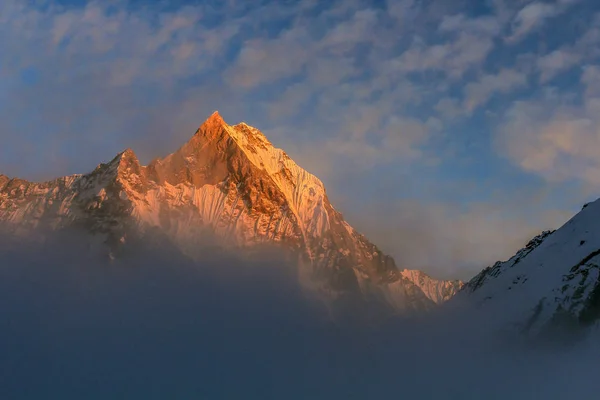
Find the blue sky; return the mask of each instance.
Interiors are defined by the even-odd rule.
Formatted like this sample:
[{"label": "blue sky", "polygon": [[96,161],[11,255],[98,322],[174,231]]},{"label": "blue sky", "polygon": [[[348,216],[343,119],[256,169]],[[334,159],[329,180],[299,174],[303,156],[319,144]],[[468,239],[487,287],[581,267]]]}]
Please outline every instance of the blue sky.
[{"label": "blue sky", "polygon": [[90,170],[126,147],[132,147],[144,162],[170,152],[186,141],[211,112],[218,109],[229,123],[244,121],[261,129],[274,144],[285,149],[298,163],[324,180],[332,201],[350,222],[396,259],[401,267],[421,268],[438,276],[467,276],[498,259],[505,259],[539,230],[557,227],[586,202],[599,196],[600,170],[600,4],[592,0],[504,0],[272,1],[182,1],[176,2],[114,1],[2,0],[0,8],[0,173],[37,180]]}]

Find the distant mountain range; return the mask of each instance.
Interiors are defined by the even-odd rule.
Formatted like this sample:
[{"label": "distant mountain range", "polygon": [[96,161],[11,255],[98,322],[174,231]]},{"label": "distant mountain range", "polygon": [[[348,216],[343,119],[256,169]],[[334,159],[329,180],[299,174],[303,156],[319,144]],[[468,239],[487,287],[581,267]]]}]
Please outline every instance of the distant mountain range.
[{"label": "distant mountain range", "polygon": [[70,227],[82,228],[104,248],[108,257],[118,257],[131,235],[159,234],[171,241],[184,254],[193,258],[200,257],[212,248],[234,248],[245,252],[270,244],[284,251],[290,259],[299,262],[299,278],[305,287],[330,300],[349,298],[384,304],[397,313],[408,313],[429,309],[453,296],[462,286],[463,282],[436,280],[419,271],[400,271],[392,259],[349,225],[329,201],[324,185],[319,179],[296,164],[283,150],[275,148],[260,131],[244,123],[229,126],[216,111],[202,124],[189,141],[175,152],[142,166],[132,150],[126,150],[88,174],[67,176],[43,183],[35,183],[0,175],[0,220],[13,235],[50,231]]}]

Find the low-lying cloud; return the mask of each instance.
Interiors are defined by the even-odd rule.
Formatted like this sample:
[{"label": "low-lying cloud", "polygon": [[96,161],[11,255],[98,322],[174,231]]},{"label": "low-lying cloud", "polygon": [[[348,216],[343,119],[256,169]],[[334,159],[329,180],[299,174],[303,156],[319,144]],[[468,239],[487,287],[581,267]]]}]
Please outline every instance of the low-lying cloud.
[{"label": "low-lying cloud", "polygon": [[303,294],[289,269],[276,261],[242,262],[233,255],[210,253],[201,262],[192,262],[167,249],[141,247],[108,264],[86,250],[85,239],[58,235],[46,246],[3,246],[0,270],[0,386],[3,398],[15,399],[60,398],[104,399],[142,397],[147,399],[174,398],[323,399],[408,398],[513,399],[582,397],[595,391],[594,370],[598,350],[588,346],[574,349],[528,350],[516,343],[508,344],[483,334],[477,322],[441,314],[434,319],[394,320],[375,326],[332,323],[322,309]]}]

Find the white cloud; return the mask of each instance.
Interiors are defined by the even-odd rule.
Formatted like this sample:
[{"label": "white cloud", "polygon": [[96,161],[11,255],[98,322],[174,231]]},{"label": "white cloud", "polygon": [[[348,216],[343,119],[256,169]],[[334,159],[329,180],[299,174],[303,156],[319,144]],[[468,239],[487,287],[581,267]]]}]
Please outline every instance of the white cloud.
[{"label": "white cloud", "polygon": [[519,11],[514,18],[512,25],[512,35],[508,38],[509,42],[516,42],[522,39],[535,30],[540,28],[548,20],[559,15],[567,10],[572,5],[578,2],[578,0],[559,0],[554,3],[550,3],[538,1],[528,4]]},{"label": "white cloud", "polygon": [[[361,43],[373,43],[377,41],[376,28],[379,12],[368,8],[354,10],[349,18],[328,25],[327,30],[322,38],[317,39],[311,35],[311,28],[300,19],[290,28],[284,31],[274,38],[255,38],[245,42],[236,60],[226,73],[231,85],[251,88],[263,84],[271,84],[278,80],[303,74],[308,67],[312,79],[317,80],[319,84],[335,84],[353,72],[352,61],[356,56],[353,52],[355,46]],[[327,19],[322,14],[317,19]],[[346,6],[340,6],[347,12]]]},{"label": "white cloud", "polygon": [[[35,65],[53,68],[53,79],[70,80],[75,69],[77,74],[87,74],[102,80],[104,84],[113,82],[117,85],[130,85],[139,80],[147,80],[167,82],[196,74],[224,49],[213,45],[205,48],[204,43],[218,36],[224,43],[237,33],[237,25],[234,21],[226,27],[205,28],[200,22],[204,14],[200,8],[188,7],[172,11],[158,11],[148,14],[123,11],[113,12],[109,3],[91,2],[80,8],[59,8],[51,5],[44,12],[32,7],[17,6],[10,0],[5,6],[12,18],[7,18],[0,29],[3,38],[0,42],[5,50],[4,57],[16,58],[20,63],[10,67],[15,73],[19,68]],[[46,26],[52,34],[47,35]]]},{"label": "white cloud", "polygon": [[392,153],[393,157],[406,158],[413,158],[421,156],[420,146],[424,145],[431,137],[431,127],[440,128],[434,119],[424,122],[414,118],[393,116],[389,119],[386,124],[383,131],[385,135],[382,141],[382,154]]},{"label": "white cloud", "polygon": [[401,56],[396,59],[391,61],[389,65],[392,72],[406,73],[420,71],[433,70],[440,71],[453,78],[460,78],[470,69],[481,65],[493,48],[493,41],[490,37],[473,33],[464,32],[460,32],[453,40],[440,44],[427,45],[420,40],[415,40],[410,48],[404,52]]},{"label": "white cloud", "polygon": [[300,107],[301,107],[307,103],[310,97],[314,92],[314,88],[306,84],[299,83],[287,87],[278,97],[277,101],[268,104],[269,115],[272,120],[285,120],[299,112]]},{"label": "white cloud", "polygon": [[418,12],[419,7],[420,3],[416,0],[386,0],[386,4],[389,15],[401,22],[403,22],[413,17],[416,12]]},{"label": "white cloud", "polygon": [[468,111],[471,111],[487,102],[492,95],[497,92],[504,93],[508,93],[518,88],[523,88],[527,83],[527,77],[525,73],[510,69],[503,69],[497,74],[490,74],[482,76],[478,81],[467,84],[465,88],[465,106]]},{"label": "white cloud", "polygon": [[327,33],[323,39],[316,44],[320,48],[328,48],[336,53],[341,49],[345,49],[358,43],[372,41],[374,38],[373,32],[378,20],[378,12],[372,9],[360,9],[355,12],[351,18],[333,26]]},{"label": "white cloud", "polygon": [[537,60],[537,65],[540,72],[540,79],[542,83],[548,81],[560,73],[571,68],[580,62],[582,55],[572,52],[567,49],[558,49],[542,57]]},{"label": "white cloud", "polygon": [[328,86],[336,85],[350,77],[355,76],[359,71],[355,64],[356,60],[351,57],[323,57],[315,60],[307,65],[307,82],[321,88],[330,87]]},{"label": "white cloud", "polygon": [[295,26],[283,32],[275,39],[269,40],[253,39],[246,42],[240,52],[236,64],[226,73],[232,86],[254,87],[264,83],[271,83],[280,79],[301,73],[310,59],[310,43],[308,31],[305,27]]},{"label": "white cloud", "polygon": [[449,97],[441,98],[433,108],[440,113],[445,119],[449,119],[451,120],[459,117],[465,114],[465,110],[458,99]]},{"label": "white cloud", "polygon": [[558,13],[557,5],[538,2],[533,3],[529,4],[519,11],[514,20],[513,25],[513,31],[510,40],[517,40],[527,35],[530,31],[543,24],[545,20],[554,16]]},{"label": "white cloud", "polygon": [[600,96],[600,66],[594,65],[584,65],[581,77],[581,82],[585,88],[585,95],[588,99]]},{"label": "white cloud", "polygon": [[586,65],[581,75],[581,83],[584,88],[581,106],[573,95],[560,93],[555,90],[549,90],[544,98],[538,101],[516,101],[507,113],[505,125],[501,128],[498,143],[500,147],[510,159],[525,170],[538,174],[550,181],[558,181],[577,180],[596,187],[600,184],[600,162],[596,157],[600,149],[600,83],[600,67],[593,65]]},{"label": "white cloud", "polygon": [[441,32],[448,32],[465,31],[492,36],[496,36],[501,32],[502,26],[499,20],[494,16],[485,16],[473,18],[468,18],[463,13],[450,16],[444,16],[438,28]]},{"label": "white cloud", "polygon": [[499,130],[496,142],[498,150],[516,164],[525,170],[539,175],[551,182],[558,182],[570,180],[581,181],[589,185],[600,186],[600,162],[597,155],[600,151],[600,118],[598,114],[587,113],[585,109],[563,106],[554,102],[544,101],[534,102],[516,101],[506,114],[506,120]]},{"label": "white cloud", "polygon": [[[333,115],[332,125],[325,125],[322,120],[319,124],[289,129],[279,127],[270,133],[276,138],[275,142],[282,143],[288,152],[300,165],[315,166],[315,172],[326,182],[334,179],[336,163],[341,160],[354,171],[366,171],[376,166],[390,164],[397,165],[410,165],[414,163],[430,164],[435,157],[425,148],[441,130],[441,122],[432,117],[425,121],[406,116],[390,115],[389,106],[379,107],[379,103],[371,105],[360,102],[351,105],[343,115]],[[310,139],[314,144],[308,144],[307,131],[318,134],[317,138]]]},{"label": "white cloud", "polygon": [[558,75],[569,70],[575,66],[595,61],[600,55],[600,51],[597,44],[600,43],[600,14],[594,17],[585,32],[571,44],[566,44],[561,46],[538,58],[536,62],[538,70],[540,74],[540,80],[543,84]]}]

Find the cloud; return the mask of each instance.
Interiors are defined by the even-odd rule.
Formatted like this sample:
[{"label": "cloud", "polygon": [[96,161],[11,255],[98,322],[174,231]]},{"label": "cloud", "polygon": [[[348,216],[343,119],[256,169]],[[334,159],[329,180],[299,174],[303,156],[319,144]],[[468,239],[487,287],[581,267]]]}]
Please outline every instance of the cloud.
[{"label": "cloud", "polygon": [[[548,101],[532,102],[518,101],[507,111],[506,122],[500,127],[496,143],[500,152],[504,154],[512,161],[525,170],[539,175],[552,182],[571,180],[579,181],[596,186],[600,184],[600,164],[596,156],[600,150],[600,121],[596,113],[587,113],[585,109],[565,106]],[[596,100],[589,100],[588,106],[596,104]]]},{"label": "cloud", "polygon": [[408,20],[412,17],[414,17],[417,12],[419,12],[419,2],[415,0],[386,0],[387,11],[392,17],[401,22]]},{"label": "cloud", "polygon": [[287,87],[280,95],[277,102],[270,103],[268,107],[270,118],[275,121],[281,120],[285,120],[291,116],[297,114],[302,107],[307,103],[315,91],[314,87],[303,83],[298,83]]},{"label": "cloud", "polygon": [[[346,169],[358,172],[368,170],[376,166],[389,165],[409,165],[415,162],[430,162],[434,156],[425,148],[435,137],[436,131],[439,127],[439,121],[432,119],[424,121],[409,117],[388,116],[386,112],[374,107],[363,106],[355,109],[341,120],[342,126],[339,130],[340,134],[334,135],[324,135],[311,145],[304,141],[292,141],[283,139],[283,146],[286,150],[298,163],[317,175],[326,183],[334,181],[339,174],[332,160],[343,163]],[[293,131],[296,136],[302,135],[303,130],[297,129]]]},{"label": "cloud", "polygon": [[398,157],[407,157],[416,152],[420,153],[415,149],[430,139],[432,125],[430,125],[414,118],[406,117],[391,117],[388,121],[383,131],[385,135],[383,142],[384,148],[397,154]]},{"label": "cloud", "polygon": [[594,65],[587,65],[583,67],[583,71],[581,77],[581,82],[585,88],[585,97],[589,100],[587,101],[594,100],[600,96],[600,66]]},{"label": "cloud", "polygon": [[443,40],[436,38],[430,44],[424,36],[414,35],[412,42],[406,51],[397,58],[389,62],[389,71],[406,73],[431,70],[439,71],[451,78],[461,78],[468,70],[481,66],[494,47],[494,39],[502,30],[502,23],[496,16],[488,15],[473,17],[468,17],[462,13],[450,15],[443,15],[436,28]]},{"label": "cloud", "polygon": [[359,43],[372,41],[373,35],[373,29],[379,20],[378,16],[378,12],[372,9],[360,9],[355,12],[351,18],[336,25],[332,29],[328,31],[324,38],[318,43],[318,47],[333,50],[334,54],[348,50],[348,46],[352,46]]},{"label": "cloud", "polygon": [[282,33],[278,38],[271,40],[250,40],[246,42],[240,52],[236,63],[226,74],[231,86],[254,87],[262,83],[270,83],[274,81],[301,73],[309,58],[309,51],[307,47],[308,37],[308,30],[304,27],[296,26]]},{"label": "cloud", "polygon": [[493,48],[493,41],[491,37],[465,32],[460,32],[454,40],[441,44],[427,45],[421,39],[416,39],[410,48],[405,51],[401,56],[391,62],[391,72],[398,72],[405,73],[432,70],[440,71],[448,76],[452,78],[460,78],[470,69],[480,65],[486,58]]},{"label": "cloud", "polygon": [[479,106],[483,105],[491,98],[494,93],[508,93],[519,88],[523,88],[527,83],[527,74],[511,69],[502,69],[499,73],[494,75],[490,74],[482,76],[478,81],[467,84],[465,88],[465,107],[468,111],[472,111]]},{"label": "cloud", "polygon": [[558,49],[537,59],[537,65],[540,71],[540,78],[541,82],[545,82],[551,79],[560,73],[576,65],[578,65],[581,60],[582,55],[571,52],[566,49]]},{"label": "cloud", "polygon": [[353,76],[356,76],[360,71],[355,65],[355,60],[350,57],[321,57],[317,62],[309,64],[307,70],[307,79],[306,86],[313,85],[320,89],[338,84]]},{"label": "cloud", "polygon": [[[352,59],[345,54],[352,53],[357,44],[373,42],[376,37],[373,33],[378,19],[378,12],[367,8],[354,10],[349,18],[339,20],[328,27],[323,37],[317,40],[311,32],[310,26],[302,19],[297,20],[291,28],[283,31],[274,39],[256,38],[245,42],[237,58],[225,73],[230,84],[251,88],[263,84],[274,84],[277,80],[304,74],[306,68],[310,68],[309,76],[319,84],[328,85],[335,84],[353,72]],[[317,17],[316,25],[320,25],[330,13],[324,12]],[[331,11],[343,6],[334,5]],[[342,67],[336,71],[340,74],[334,73],[336,66]]]},{"label": "cloud", "polygon": [[[516,165],[528,172],[539,176],[553,184],[572,182],[578,182],[589,190],[600,183],[600,166],[594,154],[600,149],[600,120],[598,112],[600,108],[600,71],[594,63],[598,54],[594,49],[600,38],[597,15],[591,15],[589,24],[579,37],[575,37],[572,42],[561,46],[539,58],[535,62],[541,83],[545,83],[576,66],[582,65],[579,85],[565,87],[561,85],[538,88],[538,95],[528,99],[514,101],[504,114],[503,121],[498,128],[495,140],[496,149]],[[564,1],[554,4],[561,13],[577,1]]]},{"label": "cloud", "polygon": [[[254,116],[258,126],[268,129],[285,121],[290,129],[307,113],[313,113],[313,122],[301,122],[301,129],[326,132],[339,149],[362,149],[370,154],[383,149],[374,131],[385,128],[383,121],[358,141],[351,134],[368,121],[362,110],[374,104],[383,116],[429,121],[428,127],[443,131],[443,126],[429,115],[412,116],[404,107],[419,105],[455,117],[459,111],[442,101],[450,84],[442,78],[422,81],[421,76],[429,73],[440,74],[467,87],[470,107],[484,102],[496,92],[507,92],[518,84],[517,76],[504,67],[496,77],[488,73],[475,82],[468,71],[480,71],[507,19],[500,13],[470,17],[462,10],[445,15],[437,15],[432,8],[409,0],[399,2],[388,2],[385,8],[377,8],[362,2],[334,2],[324,9],[309,0],[292,4],[265,4],[256,8],[233,2],[221,7],[188,6],[181,8],[139,7],[113,8],[102,2],[91,2],[82,7],[51,7],[40,9],[14,1],[4,3],[3,37],[8,38],[2,71],[16,81],[23,68],[33,66],[39,76],[37,83],[29,87],[20,84],[11,89],[12,104],[4,109],[3,132],[16,138],[15,132],[32,131],[43,123],[51,129],[55,139],[33,140],[38,134],[30,134],[27,141],[12,139],[21,158],[42,148],[56,148],[54,161],[64,158],[66,140],[70,140],[98,161],[124,147],[141,148],[143,160],[160,154],[160,146],[176,147],[175,139],[183,141],[206,114],[218,107],[238,120]],[[34,118],[25,118],[27,106],[40,109]],[[159,130],[168,127],[164,119],[179,121],[165,134]],[[79,172],[81,161],[73,161],[68,172]],[[346,122],[337,115],[356,114]],[[424,142],[406,146],[414,151]],[[79,132],[94,132],[85,138]],[[434,35],[427,34],[426,25]]]},{"label": "cloud", "polygon": [[443,118],[452,120],[464,115],[466,110],[463,108],[458,99],[454,98],[447,97],[440,99],[433,109],[440,113]]},{"label": "cloud", "polygon": [[[337,154],[349,159],[355,159],[359,167],[369,168],[376,164],[402,161],[406,163],[420,159],[423,153],[420,148],[431,138],[431,131],[427,124],[414,118],[393,116],[382,123],[382,115],[376,110],[364,109],[360,117],[351,119],[352,123],[346,125],[350,136],[334,138],[326,144],[328,150],[333,154]],[[370,136],[366,135],[374,126],[378,127]]]},{"label": "cloud", "polygon": [[549,3],[537,1],[529,4],[522,8],[515,16],[512,25],[512,33],[508,40],[510,42],[517,42],[527,36],[528,34],[544,25],[546,21],[563,13],[572,5],[578,2],[578,0],[558,0],[554,3]]},{"label": "cloud", "polygon": [[538,2],[534,2],[526,6],[518,12],[513,23],[513,32],[510,40],[516,40],[523,37],[532,30],[545,22],[545,20],[554,16],[559,12],[554,4],[550,4]]},{"label": "cloud", "polygon": [[538,58],[536,62],[540,75],[540,82],[545,83],[562,73],[570,70],[575,66],[595,61],[600,54],[597,48],[597,44],[600,43],[600,17],[597,15],[592,18],[583,34],[572,43],[561,46],[554,50]]},{"label": "cloud", "polygon": [[[94,400],[130,397],[131,392],[143,398],[246,398],[248,394],[267,399],[392,398],[398,395],[400,376],[402,395],[412,398],[443,398],[449,395],[464,399],[590,398],[596,391],[595,368],[598,357],[597,345],[569,341],[569,347],[522,346],[523,342],[500,337],[470,314],[462,315],[452,309],[408,320],[393,318],[374,325],[352,322],[334,324],[300,290],[291,270],[274,260],[243,260],[230,254],[209,253],[205,259],[195,262],[178,257],[166,245],[137,247],[111,264],[101,261],[85,251],[88,247],[84,235],[60,232],[44,247],[21,242],[8,247],[4,236],[0,242],[0,329],[2,384],[3,395],[12,399],[43,398],[84,398]],[[439,360],[453,360],[451,366]]]},{"label": "cloud", "polygon": [[444,16],[438,28],[441,32],[447,32],[466,31],[474,33],[478,33],[490,36],[496,36],[501,32],[502,26],[499,20],[494,16],[485,16],[473,18],[469,18],[463,14],[458,14],[450,16]]}]

